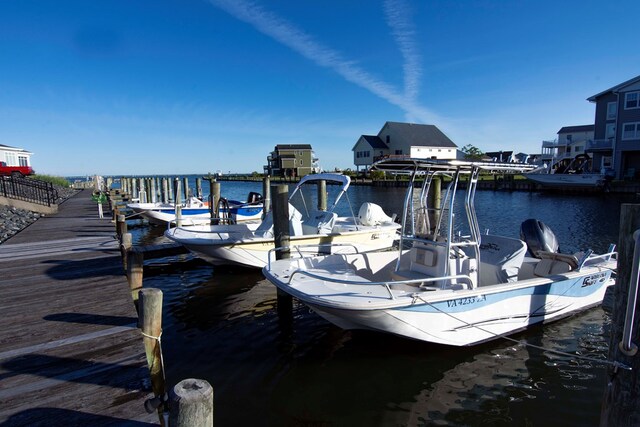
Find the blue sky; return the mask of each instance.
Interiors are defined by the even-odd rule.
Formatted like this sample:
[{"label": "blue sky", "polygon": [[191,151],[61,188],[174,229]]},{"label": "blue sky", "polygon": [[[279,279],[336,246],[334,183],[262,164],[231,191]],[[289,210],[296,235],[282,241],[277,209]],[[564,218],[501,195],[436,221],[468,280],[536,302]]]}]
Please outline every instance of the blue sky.
[{"label": "blue sky", "polygon": [[160,0],[58,1],[0,0],[0,143],[33,151],[32,164],[38,172],[64,176],[92,174],[172,174],[259,171],[276,144],[311,143],[323,169],[354,168],[351,149],[361,134],[376,134],[387,120],[435,124],[460,147],[471,143],[483,151],[508,150],[539,153],[542,140],[554,139],[560,127],[593,123],[594,107],[586,98],[640,74],[639,31],[640,1],[589,1],[416,1]]}]

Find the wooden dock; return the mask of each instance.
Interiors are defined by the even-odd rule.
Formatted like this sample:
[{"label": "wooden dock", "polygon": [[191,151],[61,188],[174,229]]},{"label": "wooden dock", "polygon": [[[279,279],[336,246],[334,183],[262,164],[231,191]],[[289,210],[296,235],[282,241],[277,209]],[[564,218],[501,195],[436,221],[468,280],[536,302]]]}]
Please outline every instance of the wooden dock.
[{"label": "wooden dock", "polygon": [[137,317],[123,269],[118,243],[114,237],[115,228],[109,216],[99,220],[96,203],[91,201],[91,190],[84,190],[59,206],[58,214],[41,219],[0,245],[0,424],[9,426],[60,425],[109,425],[146,426],[159,424],[158,414],[147,414],[143,406],[146,399],[152,397],[141,332],[137,327]]}]

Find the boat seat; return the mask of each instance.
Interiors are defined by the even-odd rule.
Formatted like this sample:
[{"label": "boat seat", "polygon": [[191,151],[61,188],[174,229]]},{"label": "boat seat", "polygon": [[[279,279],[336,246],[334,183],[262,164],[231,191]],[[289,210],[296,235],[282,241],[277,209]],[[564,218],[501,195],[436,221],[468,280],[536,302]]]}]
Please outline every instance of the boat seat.
[{"label": "boat seat", "polygon": [[563,274],[568,272],[572,270],[571,266],[567,262],[558,260],[548,259],[541,259],[536,265],[534,269],[534,275],[540,277],[545,277],[553,275]]},{"label": "boat seat", "polygon": [[502,283],[514,282],[518,280],[518,274],[524,260],[527,250],[527,246],[525,242],[519,239],[505,237],[492,235],[482,235],[480,247],[480,286],[484,286]]},{"label": "boat seat", "polygon": [[302,231],[304,235],[326,234],[330,234],[332,231],[337,218],[337,214],[327,211],[311,211],[309,217],[302,222]]},{"label": "boat seat", "polygon": [[[289,204],[289,226],[290,236],[299,236],[303,234],[302,225],[302,215],[293,205]],[[261,238],[274,238],[273,212],[271,210],[257,228],[254,233],[255,236]]]}]

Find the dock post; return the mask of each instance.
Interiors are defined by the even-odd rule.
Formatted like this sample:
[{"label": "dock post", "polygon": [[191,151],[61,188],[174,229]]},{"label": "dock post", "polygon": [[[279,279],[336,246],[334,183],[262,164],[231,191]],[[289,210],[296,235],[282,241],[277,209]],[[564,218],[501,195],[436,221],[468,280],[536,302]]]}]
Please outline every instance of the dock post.
[{"label": "dock post", "polygon": [[432,210],[428,213],[431,226],[432,229],[428,232],[434,232],[440,216],[441,198],[441,177],[434,177],[432,181],[430,190],[429,195],[428,205]]},{"label": "dock post", "polygon": [[[640,419],[640,391],[637,385],[637,373],[640,369],[640,354],[632,349],[625,349],[622,344],[630,284],[637,281],[638,277],[632,277],[635,245],[634,232],[640,228],[640,204],[621,204],[620,227],[617,247],[618,255],[616,284],[614,288],[614,298],[608,356],[607,360],[617,361],[631,367],[631,371],[615,367],[609,368],[609,381],[606,387],[602,403],[600,425],[605,426],[628,427],[637,426]],[[640,305],[636,305],[634,315],[635,319],[640,318]],[[636,321],[633,328],[640,327]],[[637,328],[633,336],[638,337]]]},{"label": "dock post", "polygon": [[151,202],[156,204],[157,200],[156,182],[155,178],[151,178],[150,184]]},{"label": "dock post", "polygon": [[127,234],[127,226],[126,219],[125,215],[121,214],[118,214],[117,218],[116,227],[116,231],[117,237],[119,241],[122,241],[122,237],[126,232]]},{"label": "dock post", "polygon": [[262,218],[264,219],[271,208],[271,194],[270,181],[270,177],[268,174],[263,177],[263,213]]},{"label": "dock post", "polygon": [[138,250],[134,246],[126,252],[126,264],[127,280],[129,284],[131,294],[136,310],[139,311],[139,293],[143,286],[144,264],[144,253]]},{"label": "dock post", "polygon": [[167,203],[169,202],[169,198],[168,181],[166,177],[161,178],[162,194],[162,201],[163,203]]},{"label": "dock post", "polygon": [[175,221],[177,228],[182,226],[181,203],[182,203],[181,196],[181,183],[179,178],[175,178],[174,187],[176,197],[175,198],[174,209],[175,207]]},{"label": "dock post", "polygon": [[196,379],[184,379],[174,386],[170,394],[170,420],[169,425],[173,427],[213,426],[213,419],[214,409],[213,405],[214,395],[212,386],[206,380]]},{"label": "dock post", "polygon": [[221,187],[220,182],[215,181],[211,181],[211,196],[210,205],[212,224],[214,219],[218,219],[220,216],[219,210],[220,192]]},{"label": "dock post", "polygon": [[183,193],[185,202],[188,201],[188,200],[190,196],[190,190],[189,186],[188,177],[183,177],[183,187],[184,185]]},{"label": "dock post", "polygon": [[202,199],[203,195],[202,188],[202,179],[201,177],[197,177],[196,180],[196,197],[200,199]]},{"label": "dock post", "polygon": [[[164,401],[166,391],[165,387],[164,368],[163,364],[161,343],[162,323],[162,314],[163,294],[161,290],[153,288],[148,288],[140,290],[140,318],[139,322],[141,326],[146,356],[149,369],[152,387],[155,396],[158,397]],[[159,414],[164,411],[163,404],[158,407]]]},{"label": "dock post", "polygon": [[127,232],[122,235],[120,246],[120,250],[123,263],[123,267],[126,273],[127,269],[127,255],[128,251],[132,248],[132,237],[131,233]]},{"label": "dock post", "polygon": [[[275,252],[275,256],[277,260],[290,258],[290,240],[288,190],[288,185],[282,184],[273,186],[274,199],[272,204],[273,210],[274,238],[274,243],[276,248],[284,248]],[[277,309],[280,320],[286,320],[288,324],[292,318],[293,305],[291,296],[278,289],[277,292]]]},{"label": "dock post", "polygon": [[322,211],[326,211],[327,209],[327,195],[326,180],[320,180],[317,182],[317,186],[318,194],[317,193],[318,201],[318,207],[317,205],[318,210]]}]

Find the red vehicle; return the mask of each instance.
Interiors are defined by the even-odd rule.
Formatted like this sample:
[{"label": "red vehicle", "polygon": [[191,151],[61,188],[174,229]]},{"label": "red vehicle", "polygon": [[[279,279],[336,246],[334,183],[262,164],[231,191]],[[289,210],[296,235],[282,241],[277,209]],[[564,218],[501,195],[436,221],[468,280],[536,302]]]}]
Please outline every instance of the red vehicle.
[{"label": "red vehicle", "polygon": [[7,166],[6,162],[0,162],[0,176],[7,176],[22,177],[36,173],[30,166]]}]

